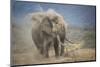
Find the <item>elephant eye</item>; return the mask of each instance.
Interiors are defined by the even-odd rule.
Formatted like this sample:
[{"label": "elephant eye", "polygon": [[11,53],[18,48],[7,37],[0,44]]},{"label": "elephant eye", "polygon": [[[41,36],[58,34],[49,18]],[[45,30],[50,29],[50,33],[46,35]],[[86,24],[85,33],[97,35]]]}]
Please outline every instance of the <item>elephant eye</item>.
[{"label": "elephant eye", "polygon": [[58,24],[58,18],[56,17],[51,20],[57,24]]}]

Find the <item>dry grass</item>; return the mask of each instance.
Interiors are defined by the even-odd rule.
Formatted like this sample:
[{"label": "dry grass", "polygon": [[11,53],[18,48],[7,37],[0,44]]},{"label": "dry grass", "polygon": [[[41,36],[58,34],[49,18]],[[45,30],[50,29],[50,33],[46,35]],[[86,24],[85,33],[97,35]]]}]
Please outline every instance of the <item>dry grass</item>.
[{"label": "dry grass", "polygon": [[80,49],[73,52],[70,52],[69,55],[67,53],[67,57],[71,56],[70,57],[74,60],[72,61],[86,61],[95,60],[95,49]]}]

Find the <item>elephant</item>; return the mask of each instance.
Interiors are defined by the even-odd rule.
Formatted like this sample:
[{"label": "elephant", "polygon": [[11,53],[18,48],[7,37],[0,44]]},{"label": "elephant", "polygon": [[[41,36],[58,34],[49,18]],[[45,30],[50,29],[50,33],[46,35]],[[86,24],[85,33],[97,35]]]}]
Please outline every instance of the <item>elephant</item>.
[{"label": "elephant", "polygon": [[46,12],[37,12],[32,14],[32,38],[35,44],[41,55],[46,56],[44,57],[49,57],[49,53],[48,52],[51,45],[53,45],[55,51],[55,55],[56,57],[60,56],[64,54],[64,45],[61,44],[63,44],[65,40],[66,34],[65,22],[62,15],[59,14],[53,10],[49,10]]}]

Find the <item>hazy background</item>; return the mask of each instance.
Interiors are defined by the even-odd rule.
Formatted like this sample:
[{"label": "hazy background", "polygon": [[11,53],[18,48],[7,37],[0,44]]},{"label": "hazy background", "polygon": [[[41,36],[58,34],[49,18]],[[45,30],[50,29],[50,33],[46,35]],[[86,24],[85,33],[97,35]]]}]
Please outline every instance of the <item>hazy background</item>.
[{"label": "hazy background", "polygon": [[[31,25],[30,16],[27,16],[30,14],[34,12],[47,11],[48,9],[52,9],[59,13],[63,16],[64,16],[65,21],[68,23],[67,36],[67,38],[76,43],[84,42],[83,43],[82,49],[83,48],[89,48],[87,49],[93,48],[91,49],[95,50],[95,36],[96,32],[95,34],[96,17],[96,7],[94,6],[89,6],[83,5],[85,6],[79,5],[75,5],[65,4],[67,5],[59,4],[39,3],[29,2],[13,1],[13,3],[11,5],[11,27],[12,27],[11,31],[12,33],[11,38],[12,54],[12,63],[15,64],[25,64],[29,63],[27,64],[38,63],[36,62],[37,58],[36,58],[37,56],[39,60],[39,56],[36,49],[33,40],[32,42],[31,33],[31,27],[32,27]],[[91,59],[92,58],[88,59],[91,60]],[[86,58],[85,60],[87,60]],[[26,62],[23,62],[24,61]]]}]

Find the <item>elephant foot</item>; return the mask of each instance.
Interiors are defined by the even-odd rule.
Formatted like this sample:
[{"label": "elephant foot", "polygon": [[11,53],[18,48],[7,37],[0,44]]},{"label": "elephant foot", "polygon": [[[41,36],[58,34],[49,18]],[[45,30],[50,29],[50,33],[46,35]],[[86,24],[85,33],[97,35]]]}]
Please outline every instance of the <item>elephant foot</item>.
[{"label": "elephant foot", "polygon": [[59,58],[61,56],[56,56],[56,58]]},{"label": "elephant foot", "polygon": [[49,56],[45,56],[45,58],[49,58]]},{"label": "elephant foot", "polygon": [[44,55],[45,58],[49,58],[49,55]]},{"label": "elephant foot", "polygon": [[61,52],[60,56],[64,56],[64,52],[63,55]]},{"label": "elephant foot", "polygon": [[61,56],[58,54],[56,54],[55,57],[58,58]]}]

